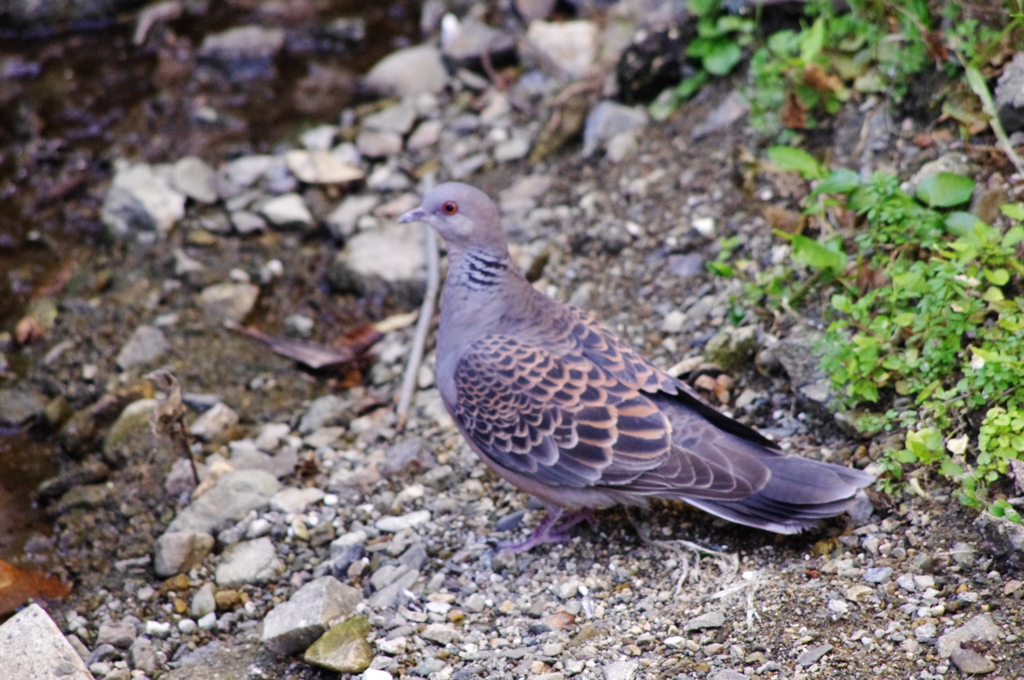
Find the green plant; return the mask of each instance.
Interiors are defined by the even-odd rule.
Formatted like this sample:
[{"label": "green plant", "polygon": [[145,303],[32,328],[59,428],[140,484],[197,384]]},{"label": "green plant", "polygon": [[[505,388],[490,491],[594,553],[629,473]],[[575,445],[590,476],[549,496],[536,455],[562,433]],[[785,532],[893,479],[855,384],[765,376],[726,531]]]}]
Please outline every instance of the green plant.
[{"label": "green plant", "polygon": [[724,76],[730,73],[742,59],[744,47],[752,41],[756,20],[725,13],[721,6],[721,0],[692,0],[688,4],[689,11],[697,17],[697,37],[687,45],[686,56],[699,64],[698,70],[677,85],[662,92],[650,106],[650,113],[655,120],[665,120],[684,102],[695,94],[714,76]]},{"label": "green plant", "polygon": [[[791,262],[805,266],[809,274],[798,288],[792,281],[792,271],[767,273],[756,287],[746,284],[748,302],[795,308],[810,289],[834,288],[823,313],[830,325],[820,346],[822,370],[832,379],[838,408],[859,413],[859,426],[866,431],[905,430],[905,448],[886,451],[880,462],[884,471],[879,487],[890,492],[903,486],[920,492],[920,474],[905,475],[908,464],[920,472],[931,470],[958,483],[958,496],[964,504],[984,508],[1018,522],[1021,514],[989,490],[1006,473],[1010,459],[1024,460],[1024,266],[1024,205],[1003,205],[1001,225],[993,226],[957,209],[971,198],[974,180],[946,172],[923,177],[912,196],[902,190],[896,176],[878,172],[864,179],[849,169],[828,170],[808,153],[791,147],[772,147],[767,154],[779,169],[797,172],[814,184],[806,210],[822,229],[819,238],[775,232],[792,245]],[[841,228],[829,222],[837,209],[857,214],[859,223]]]},{"label": "green plant", "polygon": [[[1007,0],[1009,19],[994,26],[980,25],[959,2],[929,3],[925,0],[849,0],[849,11],[840,14],[830,0],[809,1],[805,12],[809,22],[800,29],[776,32],[751,56],[749,84],[746,93],[751,105],[751,123],[766,133],[776,133],[783,129],[814,128],[854,93],[883,93],[897,103],[905,97],[913,78],[929,70],[941,69],[952,84],[934,95],[943,102],[943,113],[978,131],[997,121],[986,101],[987,90],[981,70],[991,63],[999,63],[1018,46],[1024,27],[1023,0]],[[944,24],[950,27],[944,31],[936,28]]]},{"label": "green plant", "polygon": [[[986,489],[1005,472],[1008,458],[1024,458],[1024,414],[1016,405],[1024,402],[1024,299],[1005,295],[1019,289],[1024,271],[1019,252],[1024,239],[1024,227],[1015,223],[1003,233],[975,219],[970,230],[950,229],[948,216],[935,207],[960,205],[970,194],[974,184],[965,178],[937,176],[919,184],[918,194],[924,206],[900,190],[891,176],[877,175],[846,193],[846,205],[866,217],[866,229],[855,238],[859,261],[869,267],[884,267],[886,283],[863,293],[845,291],[832,296],[830,309],[833,316],[823,344],[822,368],[831,376],[842,406],[848,409],[863,402],[894,404],[886,413],[890,427],[901,426],[908,430],[905,450],[888,452],[882,464],[889,474],[882,487],[892,489],[901,482],[904,463],[937,467],[939,473],[960,482],[962,502],[977,507],[991,502]],[[1024,217],[1024,208],[1006,206],[1007,217]],[[973,415],[985,413],[980,429],[971,423]]]}]

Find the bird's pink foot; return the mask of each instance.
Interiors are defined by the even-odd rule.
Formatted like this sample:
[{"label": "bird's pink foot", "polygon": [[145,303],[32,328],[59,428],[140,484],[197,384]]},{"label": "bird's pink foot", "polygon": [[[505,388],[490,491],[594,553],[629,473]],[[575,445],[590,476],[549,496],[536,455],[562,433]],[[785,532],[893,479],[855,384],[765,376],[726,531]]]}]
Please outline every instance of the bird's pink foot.
[{"label": "bird's pink foot", "polygon": [[574,511],[567,514],[560,508],[549,509],[545,518],[525,541],[500,543],[498,547],[500,552],[505,551],[515,553],[525,552],[541,544],[562,542],[570,538],[569,530],[581,522],[586,521],[596,532],[598,525],[593,510],[588,508]]}]

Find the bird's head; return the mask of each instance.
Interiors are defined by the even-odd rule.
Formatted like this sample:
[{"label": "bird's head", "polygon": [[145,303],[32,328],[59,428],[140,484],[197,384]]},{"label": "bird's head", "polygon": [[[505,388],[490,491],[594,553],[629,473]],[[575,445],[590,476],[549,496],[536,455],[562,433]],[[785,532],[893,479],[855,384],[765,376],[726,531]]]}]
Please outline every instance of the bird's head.
[{"label": "bird's head", "polygon": [[421,206],[402,215],[397,220],[402,223],[421,221],[426,223],[444,238],[450,250],[463,250],[476,249],[489,251],[499,255],[508,252],[497,208],[492,200],[483,192],[469,185],[453,182],[438,185],[426,193]]}]

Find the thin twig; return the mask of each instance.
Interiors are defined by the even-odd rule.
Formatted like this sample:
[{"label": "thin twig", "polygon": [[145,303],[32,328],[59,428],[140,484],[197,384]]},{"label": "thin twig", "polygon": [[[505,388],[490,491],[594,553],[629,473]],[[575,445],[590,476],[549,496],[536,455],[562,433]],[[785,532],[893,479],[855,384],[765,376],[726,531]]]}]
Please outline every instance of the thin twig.
[{"label": "thin twig", "polygon": [[403,431],[407,421],[410,406],[415,389],[420,366],[424,352],[428,330],[433,317],[437,294],[440,286],[439,257],[436,236],[432,229],[424,224],[423,228],[427,265],[427,288],[419,316],[413,341],[405,371],[399,401],[396,409],[397,431]]}]

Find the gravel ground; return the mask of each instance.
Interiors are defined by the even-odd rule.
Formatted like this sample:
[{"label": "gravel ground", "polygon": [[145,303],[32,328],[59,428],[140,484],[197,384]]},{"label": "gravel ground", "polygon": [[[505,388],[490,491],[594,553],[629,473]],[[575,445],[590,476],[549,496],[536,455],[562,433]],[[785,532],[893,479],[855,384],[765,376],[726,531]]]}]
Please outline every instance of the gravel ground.
[{"label": "gravel ground", "polygon": [[[700,358],[731,322],[740,283],[707,275],[702,263],[717,257],[721,237],[740,236],[739,267],[769,269],[789,259],[763,209],[795,209],[808,189],[802,182],[752,161],[759,141],[741,120],[696,140],[688,132],[729,97],[727,84],[711,87],[673,117],[582,158],[578,145],[533,163],[500,145],[519,136],[536,141],[550,100],[525,77],[509,92],[529,105],[511,108],[498,92],[462,75],[433,99],[413,98],[417,125],[439,120],[432,144],[410,149],[412,123],[399,135],[398,150],[355,156],[377,203],[350,223],[329,219],[344,191],[264,170],[258,183],[221,190],[215,208],[192,200],[165,238],[124,238],[83,264],[55,301],[59,312],[40,345],[30,378],[19,385],[75,414],[60,435],[70,458],[46,494],[55,534],[33,538],[26,551],[76,587],[71,596],[46,607],[98,678],[339,677],[293,654],[278,655],[262,641],[264,618],[305,584],[328,575],[354,589],[355,644],[368,680],[388,678],[636,678],[941,678],[981,672],[1008,680],[1024,678],[1021,553],[1004,526],[959,506],[939,481],[920,478],[922,493],[891,497],[871,493],[858,512],[805,535],[782,537],[724,523],[680,504],[601,511],[599,533],[584,528],[572,541],[516,556],[495,553],[496,541],[525,536],[539,518],[528,498],[491,475],[462,441],[434,389],[430,344],[408,425],[398,433],[393,408],[414,328],[395,316],[415,309],[415,288],[357,271],[362,295],[340,295],[336,274],[357,235],[374,233],[415,196],[414,181],[430,170],[476,184],[501,200],[516,258],[545,292],[589,309],[663,367],[675,367],[693,382],[706,375],[724,409],[802,455],[867,466],[880,454],[884,440],[849,440],[820,401],[809,398],[796,365],[771,349],[787,342],[807,350],[819,300],[799,314],[751,310],[739,325],[753,327],[753,338],[728,373]],[[894,168],[907,178],[927,161],[963,151],[954,140],[922,150],[910,144],[916,124],[893,125],[879,101],[839,117],[834,155],[854,166]],[[339,373],[307,372],[221,324],[233,315],[271,334],[328,342],[369,322],[391,319],[371,364]],[[140,377],[159,365],[170,369],[183,386],[204,479],[197,491],[171,445],[148,432],[148,415],[153,391]],[[212,504],[214,545],[173,556],[160,539],[205,501]],[[312,215],[306,228],[300,210],[278,223],[261,206],[271,196],[298,192]],[[229,506],[223,481],[243,472],[259,499],[246,507]],[[356,111],[329,136],[353,140],[375,110]],[[246,210],[264,221],[257,234],[239,235]],[[880,136],[853,157],[843,139]],[[210,303],[211,288],[222,284],[227,303]]]}]

